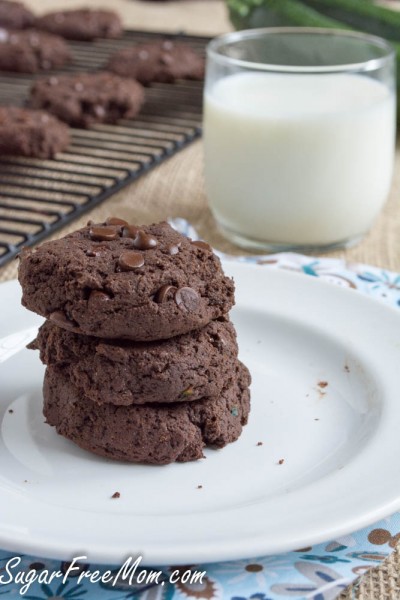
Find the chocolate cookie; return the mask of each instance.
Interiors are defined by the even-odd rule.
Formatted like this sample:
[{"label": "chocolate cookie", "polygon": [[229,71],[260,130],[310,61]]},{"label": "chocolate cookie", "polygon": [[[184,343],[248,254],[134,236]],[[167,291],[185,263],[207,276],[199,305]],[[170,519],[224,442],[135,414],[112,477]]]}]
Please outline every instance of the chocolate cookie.
[{"label": "chocolate cookie", "polygon": [[250,376],[245,366],[238,362],[236,376],[219,396],[196,401],[165,405],[165,404],[119,406],[112,404],[96,404],[92,402],[70,382],[63,371],[57,367],[47,367],[44,384],[44,414],[48,424],[56,427],[57,432],[86,450],[108,458],[131,462],[142,462],[162,465],[176,461],[183,462],[199,459],[203,456],[203,448],[207,445],[220,448],[238,439],[244,426],[247,422],[250,406],[250,396],[248,388]]},{"label": "chocolate cookie", "polygon": [[144,84],[149,84],[153,82],[173,82],[178,79],[203,80],[205,66],[203,58],[196,53],[190,46],[166,40],[159,42],[142,44],[122,49],[111,56],[105,68],[121,76],[134,78]]},{"label": "chocolate cookie", "polygon": [[135,81],[125,79],[107,72],[98,72],[96,73],[83,73],[71,75],[54,76],[37,80],[31,88],[30,105],[36,108],[44,108],[69,124],[79,127],[87,127],[95,123],[114,123],[121,118],[132,118],[136,116],[144,101],[144,92],[142,86]]},{"label": "chocolate cookie", "polygon": [[11,29],[23,29],[34,26],[35,18],[32,12],[25,7],[21,2],[14,2],[7,0],[0,0],[0,27],[3,27]]},{"label": "chocolate cookie", "polygon": [[48,13],[37,19],[36,27],[61,36],[67,39],[74,40],[90,41],[96,38],[117,38],[121,36],[123,31],[121,21],[118,15],[114,12],[106,10],[76,9],[78,10],[59,11]]},{"label": "chocolate cookie", "polygon": [[238,351],[234,326],[222,316],[221,321],[213,321],[201,329],[168,340],[138,343],[106,340],[75,334],[46,321],[40,330],[37,339],[28,347],[40,350],[40,358],[45,364],[58,367],[70,381],[92,401],[98,403],[111,403],[119,405],[141,404],[154,402],[166,403],[198,400],[207,396],[218,396],[229,381],[235,371]]},{"label": "chocolate cookie", "polygon": [[234,282],[223,274],[220,262],[207,244],[192,241],[174,230],[166,223],[138,227],[117,219],[111,219],[104,224],[87,226],[61,239],[47,242],[35,249],[24,248],[20,256],[19,278],[23,291],[22,303],[25,307],[48,318],[58,325],[74,332],[98,337],[128,339],[139,341],[165,339],[197,329],[228,312],[234,303]]},{"label": "chocolate cookie", "polygon": [[58,152],[62,151],[69,145],[70,139],[68,127],[57,119],[43,111],[24,109],[12,107],[0,107],[0,155],[18,155],[41,158],[51,158]]},{"label": "chocolate cookie", "polygon": [[31,29],[27,29],[22,31],[0,29],[0,70],[28,73],[35,73],[61,67],[71,60],[71,54],[67,44],[63,39],[57,36]]}]

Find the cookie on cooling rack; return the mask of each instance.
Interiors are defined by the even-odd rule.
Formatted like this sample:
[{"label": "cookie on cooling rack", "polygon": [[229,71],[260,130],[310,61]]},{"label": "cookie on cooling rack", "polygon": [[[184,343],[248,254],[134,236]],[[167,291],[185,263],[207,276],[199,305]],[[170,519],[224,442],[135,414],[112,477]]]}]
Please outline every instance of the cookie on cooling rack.
[{"label": "cookie on cooling rack", "polygon": [[168,40],[157,42],[140,44],[120,50],[111,56],[107,64],[106,69],[124,77],[133,78],[146,85],[155,82],[163,82],[170,83],[180,79],[202,80],[204,76],[205,63],[203,58],[192,49],[189,45]]},{"label": "cookie on cooling rack", "polygon": [[36,27],[72,40],[90,41],[98,38],[117,38],[121,36],[123,31],[121,20],[115,12],[106,10],[78,9],[77,10],[57,11],[48,13],[37,19]]},{"label": "cookie on cooling rack", "polygon": [[135,226],[112,219],[100,225],[89,225],[60,239],[47,242],[34,249],[25,248],[20,255],[19,279],[23,290],[22,304],[27,308],[50,319],[57,325],[75,332],[102,338],[123,339],[146,341],[165,339],[201,328],[211,321],[225,315],[234,303],[234,282],[224,275],[220,262],[210,247],[202,242],[194,242],[172,229],[166,222],[147,226]]},{"label": "cookie on cooling rack", "polygon": [[96,123],[114,123],[123,118],[132,118],[136,116],[144,101],[144,94],[143,87],[138,82],[123,78],[108,72],[97,72],[95,73],[84,73],[69,75],[54,76],[37,80],[32,86],[30,94],[30,106],[37,108],[44,108],[72,126],[87,127]]},{"label": "cookie on cooling rack", "polygon": [[19,2],[7,0],[0,0],[0,27],[3,27],[13,29],[23,29],[33,26],[35,21],[35,15],[21,3]]},{"label": "cookie on cooling rack", "polygon": [[20,155],[29,157],[46,158],[52,158],[58,152],[63,151],[70,143],[69,128],[63,123],[56,118],[43,111],[26,109],[13,107],[0,107],[0,155]]},{"label": "cookie on cooling rack", "polygon": [[44,415],[48,424],[54,426],[59,434],[72,441],[82,448],[104,457],[129,462],[139,462],[162,465],[176,461],[185,462],[202,458],[205,445],[220,448],[238,439],[247,420],[250,408],[250,395],[248,387],[250,383],[250,375],[246,367],[238,361],[234,377],[218,396],[191,402],[182,402],[178,404],[166,404],[118,406],[109,403],[98,405],[89,400],[68,378],[58,367],[47,367],[43,389],[44,401]]},{"label": "cookie on cooling rack", "polygon": [[0,70],[27,73],[37,73],[41,71],[46,71],[63,66],[71,60],[71,55],[70,50],[66,42],[61,37],[32,29],[28,29],[20,31],[12,30],[0,29]]}]

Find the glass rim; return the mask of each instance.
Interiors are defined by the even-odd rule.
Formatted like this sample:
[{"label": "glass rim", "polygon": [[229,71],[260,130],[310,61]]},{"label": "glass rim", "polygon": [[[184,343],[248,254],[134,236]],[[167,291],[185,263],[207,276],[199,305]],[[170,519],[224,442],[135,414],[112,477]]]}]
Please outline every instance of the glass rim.
[{"label": "glass rim", "polygon": [[[220,35],[209,42],[206,50],[208,59],[212,58],[221,64],[235,66],[252,70],[286,73],[334,73],[370,71],[379,69],[395,57],[395,50],[391,43],[380,37],[371,34],[343,29],[304,27],[266,27],[262,28],[241,30]],[[385,54],[380,57],[371,58],[361,62],[352,62],[339,64],[319,66],[282,65],[269,63],[250,61],[230,57],[220,53],[221,48],[230,43],[235,43],[246,39],[259,38],[278,34],[311,34],[317,36],[335,36],[339,38],[351,38],[369,43],[384,50]]]}]

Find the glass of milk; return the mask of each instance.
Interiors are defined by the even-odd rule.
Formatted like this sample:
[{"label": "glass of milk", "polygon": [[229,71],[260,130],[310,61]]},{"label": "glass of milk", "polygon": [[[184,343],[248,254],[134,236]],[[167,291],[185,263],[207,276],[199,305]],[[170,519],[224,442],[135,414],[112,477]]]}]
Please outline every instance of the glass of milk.
[{"label": "glass of milk", "polygon": [[328,250],[355,244],[368,232],[386,200],[391,184],[394,157],[396,114],[394,50],[386,41],[374,36],[342,30],[291,28],[271,28],[236,32],[214,39],[208,46],[205,94],[204,137],[205,145],[205,183],[210,206],[219,227],[227,238],[245,248],[261,250]]}]

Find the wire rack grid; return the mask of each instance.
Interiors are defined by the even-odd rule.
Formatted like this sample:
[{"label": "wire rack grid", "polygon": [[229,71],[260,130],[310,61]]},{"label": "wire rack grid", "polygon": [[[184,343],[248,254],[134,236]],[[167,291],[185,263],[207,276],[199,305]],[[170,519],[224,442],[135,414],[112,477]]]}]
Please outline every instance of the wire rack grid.
[{"label": "wire rack grid", "polygon": [[[87,129],[72,129],[72,142],[68,148],[51,160],[44,160],[20,157],[0,157],[0,267],[19,253],[21,247],[35,244],[100,203],[153,167],[186,146],[201,135],[203,83],[195,81],[180,81],[173,84],[154,83],[146,89],[146,104],[135,120],[121,120],[115,125],[97,125]],[[203,55],[208,38],[181,34],[168,34],[129,30],[118,40],[100,40],[93,42],[70,42],[73,55],[73,62],[61,70],[50,72],[56,74],[100,70],[112,53],[126,46],[158,39],[179,39]],[[0,104],[25,106],[35,76],[1,72],[0,77]]]}]

